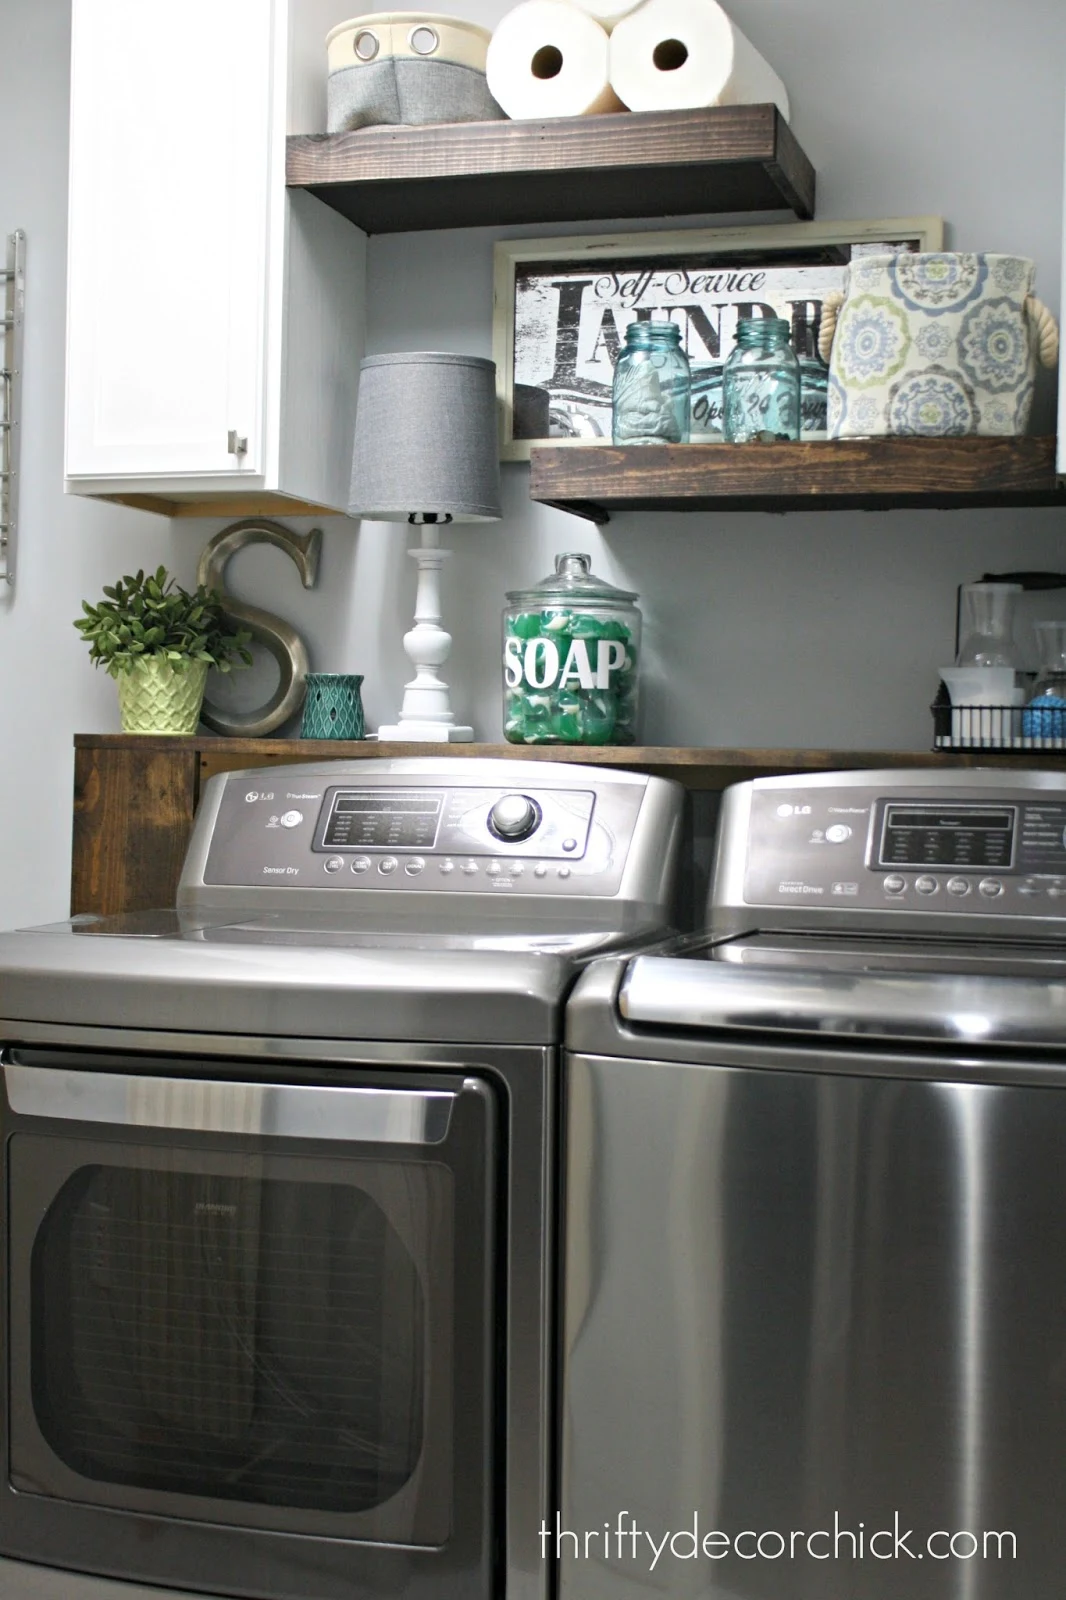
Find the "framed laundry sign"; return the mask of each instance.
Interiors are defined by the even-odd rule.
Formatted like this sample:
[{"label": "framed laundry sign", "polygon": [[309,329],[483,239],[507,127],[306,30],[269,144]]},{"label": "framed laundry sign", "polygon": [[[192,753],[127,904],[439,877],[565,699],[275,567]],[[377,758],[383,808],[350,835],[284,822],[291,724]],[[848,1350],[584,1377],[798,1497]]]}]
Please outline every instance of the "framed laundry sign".
[{"label": "framed laundry sign", "polygon": [[[919,217],[847,223],[811,223],[497,242],[495,249],[493,346],[499,403],[501,460],[529,460],[531,445],[544,442],[609,443],[611,438],[611,389],[615,359],[624,345],[626,328],[634,319],[678,321],[692,370],[692,441],[721,439],[721,370],[732,349],[738,318],[775,315],[791,322],[793,349],[817,379],[817,327],[825,294],[843,285],[844,269],[855,256],[900,251],[937,251],[943,246],[943,219]],[[817,436],[814,416],[807,418],[803,436]]]}]

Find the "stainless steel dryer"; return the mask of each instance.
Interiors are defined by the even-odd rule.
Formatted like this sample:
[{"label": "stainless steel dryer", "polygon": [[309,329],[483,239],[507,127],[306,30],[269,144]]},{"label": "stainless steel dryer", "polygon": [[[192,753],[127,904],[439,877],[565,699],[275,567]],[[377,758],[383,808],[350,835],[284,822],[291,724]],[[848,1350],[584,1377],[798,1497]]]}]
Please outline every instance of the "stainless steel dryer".
[{"label": "stainless steel dryer", "polygon": [[759,780],[726,793],[706,930],[657,952],[597,961],[579,981],[568,1014],[562,1481],[558,1539],[563,1600],[627,1600],[661,1594],[753,1600],[1024,1600],[1060,1592],[1066,1552],[1060,1493],[1066,1449],[1066,779],[1049,773],[977,771],[867,772]]},{"label": "stainless steel dryer", "polygon": [[679,831],[680,789],[662,780],[559,763],[388,759],[229,773],[207,785],[173,911],[70,923],[0,937],[3,1182],[0,1589],[5,1600],[176,1600],[175,1591],[263,1600],[541,1600],[548,1570],[537,1534],[548,1507],[557,1054],[565,995],[592,953],[659,935],[667,918]]}]

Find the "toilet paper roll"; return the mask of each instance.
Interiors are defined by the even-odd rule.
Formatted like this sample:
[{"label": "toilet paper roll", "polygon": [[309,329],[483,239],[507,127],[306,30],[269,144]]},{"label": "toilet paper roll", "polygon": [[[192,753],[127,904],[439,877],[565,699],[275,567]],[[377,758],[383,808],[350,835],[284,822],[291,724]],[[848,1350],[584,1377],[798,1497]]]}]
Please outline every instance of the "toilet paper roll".
[{"label": "toilet paper roll", "polygon": [[773,102],[788,120],[790,105],[781,79],[715,0],[645,0],[640,7],[617,23],[609,38],[609,78],[616,94],[632,111],[644,111]]},{"label": "toilet paper roll", "polygon": [[630,14],[643,0],[574,0],[579,7],[600,22],[609,33],[621,18]]},{"label": "toilet paper roll", "polygon": [[608,35],[602,24],[567,0],[525,0],[498,23],[488,47],[486,67],[489,92],[513,120],[624,110],[610,84],[608,73]]}]

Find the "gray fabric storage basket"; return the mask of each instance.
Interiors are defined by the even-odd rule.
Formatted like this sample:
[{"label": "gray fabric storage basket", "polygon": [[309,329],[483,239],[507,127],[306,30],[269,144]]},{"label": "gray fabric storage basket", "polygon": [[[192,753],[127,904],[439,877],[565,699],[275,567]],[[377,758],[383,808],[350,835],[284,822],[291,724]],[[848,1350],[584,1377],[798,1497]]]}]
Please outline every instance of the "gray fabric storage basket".
[{"label": "gray fabric storage basket", "polygon": [[463,20],[433,13],[372,13],[337,26],[328,36],[327,132],[333,134],[373,125],[408,125],[504,119],[505,114],[489,92],[484,70],[490,31]]}]

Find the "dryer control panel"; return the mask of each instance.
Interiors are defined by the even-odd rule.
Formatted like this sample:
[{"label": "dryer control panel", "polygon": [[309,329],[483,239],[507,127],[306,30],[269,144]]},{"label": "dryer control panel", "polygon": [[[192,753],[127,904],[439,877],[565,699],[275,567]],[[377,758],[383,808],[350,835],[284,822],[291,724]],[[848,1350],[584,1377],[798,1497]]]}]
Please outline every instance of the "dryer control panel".
[{"label": "dryer control panel", "polygon": [[681,790],[665,780],[562,763],[433,758],[326,763],[227,774],[212,780],[200,811],[179,889],[179,904],[218,903],[218,891],[276,890],[277,903],[293,904],[293,890],[310,890],[314,898],[344,894],[462,896],[578,897],[619,895],[627,870],[650,881],[663,874],[661,827],[666,826],[673,856],[680,829]]}]

